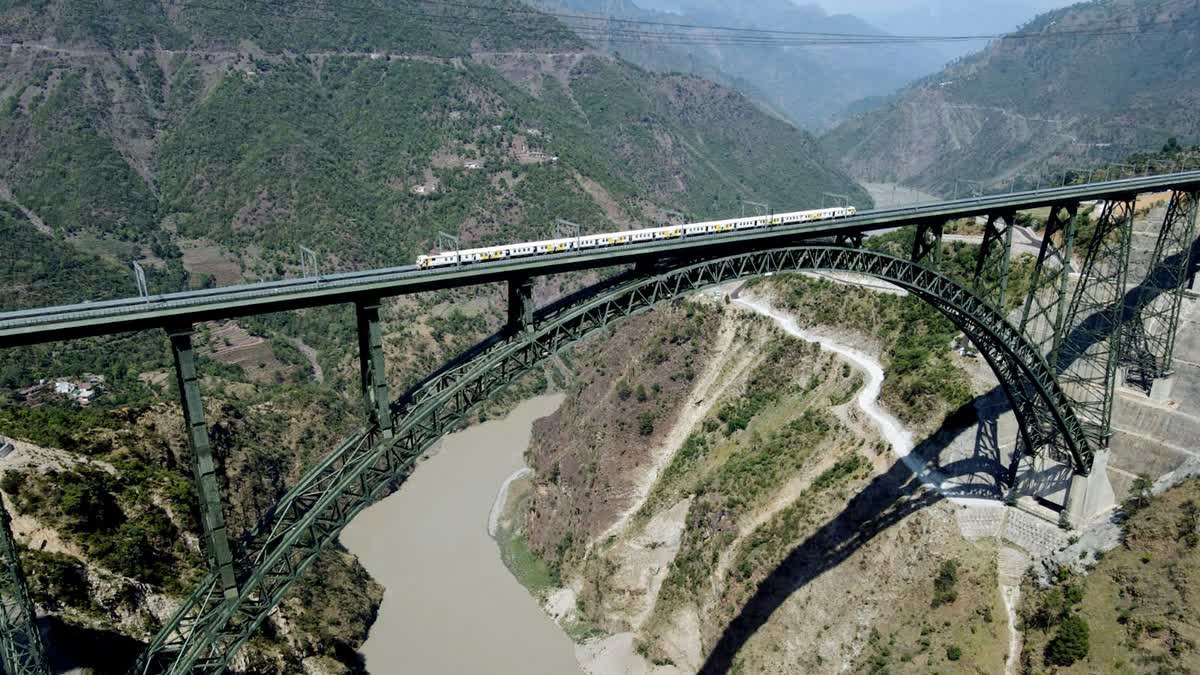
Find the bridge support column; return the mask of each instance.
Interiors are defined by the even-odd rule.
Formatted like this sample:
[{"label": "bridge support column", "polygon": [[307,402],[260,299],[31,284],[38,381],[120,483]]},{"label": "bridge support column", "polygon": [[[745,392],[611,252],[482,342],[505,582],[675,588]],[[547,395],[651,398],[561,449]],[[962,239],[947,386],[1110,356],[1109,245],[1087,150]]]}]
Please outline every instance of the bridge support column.
[{"label": "bridge support column", "polygon": [[28,591],[15,542],[12,535],[9,514],[0,502],[0,670],[11,675],[49,675],[49,669],[39,631],[36,624],[36,616]]},{"label": "bridge support column", "polygon": [[942,256],[942,243],[944,224],[942,221],[917,223],[911,258],[914,263],[923,264],[936,270],[940,269]]},{"label": "bridge support column", "polygon": [[1066,518],[1071,527],[1080,527],[1096,516],[1115,506],[1115,495],[1107,474],[1107,467],[1110,451],[1106,449],[1095,453],[1091,472],[1087,475],[1073,473],[1067,497]]},{"label": "bridge support column", "polygon": [[533,325],[535,306],[533,296],[533,279],[525,277],[508,280],[508,328],[514,332],[532,329]]},{"label": "bridge support column", "polygon": [[989,213],[977,259],[974,281],[974,291],[1003,312],[1006,296],[1011,255],[1013,227],[1015,218],[1014,212],[1009,211],[1000,213]]},{"label": "bridge support column", "polygon": [[835,239],[835,245],[839,247],[858,249],[863,246],[864,236],[860,231],[856,233],[840,234]]},{"label": "bridge support column", "polygon": [[1051,362],[1061,342],[1067,308],[1069,274],[1078,204],[1054,205],[1047,219],[1037,261],[1023,308],[1020,327],[1023,334],[1037,347],[1039,352]]},{"label": "bridge support column", "polygon": [[224,520],[214,460],[207,431],[192,342],[193,326],[187,325],[168,330],[176,369],[177,381],[192,458],[193,478],[199,496],[201,515],[207,541],[209,563],[217,573],[226,599],[235,600],[238,596],[238,588],[234,573],[231,548]]},{"label": "bridge support column", "polygon": [[377,427],[384,439],[393,437],[393,428],[382,341],[382,328],[380,322],[380,311],[381,301],[377,298],[364,301],[356,301],[355,305],[358,340],[362,397],[368,421],[373,427]]},{"label": "bridge support column", "polygon": [[1176,335],[1196,228],[1199,193],[1175,191],[1173,195],[1157,239],[1146,279],[1141,283],[1150,292],[1158,295],[1136,309],[1136,315],[1126,321],[1122,360],[1128,367],[1125,382],[1154,396],[1156,387],[1171,375]]},{"label": "bridge support column", "polygon": [[1128,261],[1135,205],[1133,197],[1107,201],[1092,236],[1082,271],[1073,295],[1062,341],[1051,367],[1059,373],[1059,381],[1075,412],[1092,447],[1098,452],[1108,447],[1115,382],[1122,351],[1121,345],[1126,311]]}]

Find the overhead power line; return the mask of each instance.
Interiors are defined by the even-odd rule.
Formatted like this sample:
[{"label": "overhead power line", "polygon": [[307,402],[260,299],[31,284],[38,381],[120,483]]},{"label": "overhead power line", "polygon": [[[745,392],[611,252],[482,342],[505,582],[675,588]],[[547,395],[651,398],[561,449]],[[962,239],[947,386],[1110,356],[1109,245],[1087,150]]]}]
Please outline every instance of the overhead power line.
[{"label": "overhead power line", "polygon": [[1162,20],[1122,26],[1132,17],[1119,17],[1096,29],[972,35],[898,35],[779,30],[669,22],[539,10],[523,5],[495,6],[460,0],[425,0],[405,6],[387,6],[340,0],[298,4],[285,8],[270,0],[241,0],[238,8],[207,2],[185,2],[177,7],[184,11],[216,12],[250,18],[328,24],[339,19],[372,22],[386,16],[437,33],[461,35],[464,28],[505,29],[513,38],[534,39],[545,35],[546,23],[533,21],[540,17],[558,21],[581,38],[597,43],[716,47],[798,47],[897,46],[994,40],[1023,40],[1137,35],[1175,31],[1198,24],[1200,20]]}]

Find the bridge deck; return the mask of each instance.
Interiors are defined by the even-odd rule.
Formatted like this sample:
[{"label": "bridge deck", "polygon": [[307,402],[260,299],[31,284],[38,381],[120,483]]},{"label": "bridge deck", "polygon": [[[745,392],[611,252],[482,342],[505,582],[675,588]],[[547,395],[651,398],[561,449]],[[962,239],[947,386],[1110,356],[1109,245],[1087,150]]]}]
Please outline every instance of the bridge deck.
[{"label": "bridge deck", "polygon": [[0,313],[0,347],[106,334],[348,302],[365,297],[383,297],[502,281],[516,277],[553,274],[567,271],[615,266],[666,256],[703,257],[726,253],[732,248],[759,249],[845,234],[865,233],[908,225],[920,221],[965,218],[1000,210],[1037,208],[1058,203],[1099,200],[1118,196],[1175,189],[1200,190],[1200,171],[1144,177],[863,212],[853,218],[603,249],[429,270],[408,266],[158,295]]}]

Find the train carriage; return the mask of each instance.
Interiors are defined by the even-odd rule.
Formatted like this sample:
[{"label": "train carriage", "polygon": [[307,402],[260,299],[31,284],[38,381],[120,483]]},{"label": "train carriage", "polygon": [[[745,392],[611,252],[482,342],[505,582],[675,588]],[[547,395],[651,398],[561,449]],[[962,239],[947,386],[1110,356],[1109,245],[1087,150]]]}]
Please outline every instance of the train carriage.
[{"label": "train carriage", "polygon": [[856,208],[849,206],[815,210],[670,226],[532,242],[527,242],[446,252],[419,256],[416,261],[417,266],[424,269],[454,265],[473,264],[518,257],[561,254],[579,250],[587,250],[685,237],[706,236],[778,226],[850,217],[856,214]]}]

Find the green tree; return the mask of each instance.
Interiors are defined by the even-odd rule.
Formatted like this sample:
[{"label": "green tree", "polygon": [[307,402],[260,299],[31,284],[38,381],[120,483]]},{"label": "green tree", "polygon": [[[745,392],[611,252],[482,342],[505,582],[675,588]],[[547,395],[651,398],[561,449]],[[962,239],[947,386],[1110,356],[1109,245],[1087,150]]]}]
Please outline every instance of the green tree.
[{"label": "green tree", "polygon": [[1150,504],[1152,497],[1153,480],[1147,474],[1143,473],[1137,476],[1132,483],[1130,488],[1129,495],[1121,506],[1128,517],[1133,515]]},{"label": "green tree", "polygon": [[1057,632],[1046,648],[1046,659],[1048,664],[1053,665],[1069,666],[1077,661],[1086,657],[1089,651],[1089,626],[1084,618],[1077,616],[1070,616],[1061,623]]},{"label": "green tree", "polygon": [[957,572],[959,563],[952,558],[943,562],[934,581],[934,593],[931,606],[935,608],[943,604],[953,603],[957,598],[956,586],[958,579]]}]

